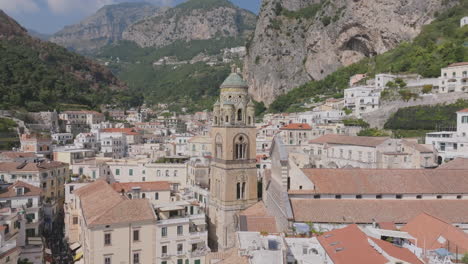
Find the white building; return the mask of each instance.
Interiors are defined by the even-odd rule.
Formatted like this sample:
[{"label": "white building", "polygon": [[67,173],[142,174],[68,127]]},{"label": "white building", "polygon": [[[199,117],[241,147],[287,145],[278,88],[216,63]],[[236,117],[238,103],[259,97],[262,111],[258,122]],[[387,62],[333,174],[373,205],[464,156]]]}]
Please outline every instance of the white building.
[{"label": "white building", "polygon": [[468,25],[468,16],[464,17],[460,20],[460,27],[462,27],[466,25]]},{"label": "white building", "polygon": [[468,62],[461,62],[459,63],[454,63],[445,68],[441,68],[441,77],[439,77],[439,88],[438,93],[462,92],[468,92]]},{"label": "white building", "polygon": [[335,123],[341,121],[346,115],[344,111],[340,110],[314,111],[316,110],[312,111],[304,112],[297,114],[296,122],[299,123],[304,123],[312,125],[313,124],[322,124]]},{"label": "white building", "polygon": [[438,164],[441,164],[459,157],[468,157],[468,109],[464,109],[457,112],[457,131],[453,131],[433,132],[426,134],[426,144],[430,144],[434,146],[435,149],[438,153]]},{"label": "white building", "polygon": [[417,74],[387,74],[384,73],[380,74],[376,74],[374,81],[375,89],[383,89],[387,88],[387,82],[395,82],[396,79],[401,79],[406,83],[406,87],[410,88],[417,87],[422,87],[426,85],[437,86],[439,83],[437,78],[424,78]]},{"label": "white building", "polygon": [[380,91],[375,89],[369,86],[359,86],[361,87],[356,87],[345,89],[344,93],[345,103],[345,107],[353,111],[353,114],[357,117],[361,117],[362,114],[378,110],[380,101]]},{"label": "white building", "polygon": [[73,142],[73,134],[69,133],[56,133],[51,135],[52,139],[55,144],[63,145],[68,144]]},{"label": "white building", "polygon": [[74,143],[77,148],[88,149],[98,150],[99,148],[99,142],[97,139],[97,138],[96,134],[92,133],[81,133],[77,135],[74,141]]},{"label": "white building", "polygon": [[105,135],[103,132],[100,139],[101,151],[104,155],[106,157],[118,158],[122,158],[126,156],[127,150],[127,148],[126,137],[124,133],[110,133],[113,135]]}]

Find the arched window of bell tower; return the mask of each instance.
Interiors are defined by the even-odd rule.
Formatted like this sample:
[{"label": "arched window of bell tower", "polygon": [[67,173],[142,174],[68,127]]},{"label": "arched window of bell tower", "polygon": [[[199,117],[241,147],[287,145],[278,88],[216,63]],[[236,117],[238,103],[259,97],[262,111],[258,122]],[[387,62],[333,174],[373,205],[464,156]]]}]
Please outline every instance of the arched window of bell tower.
[{"label": "arched window of bell tower", "polygon": [[234,159],[237,160],[243,160],[248,159],[248,155],[249,151],[248,152],[249,145],[249,141],[247,137],[245,135],[241,134],[242,135],[237,135],[234,140]]},{"label": "arched window of bell tower", "polygon": [[218,134],[215,139],[215,157],[219,159],[222,159],[222,139],[221,135]]},{"label": "arched window of bell tower", "polygon": [[237,114],[237,121],[242,121],[242,110],[240,109],[238,109]]}]

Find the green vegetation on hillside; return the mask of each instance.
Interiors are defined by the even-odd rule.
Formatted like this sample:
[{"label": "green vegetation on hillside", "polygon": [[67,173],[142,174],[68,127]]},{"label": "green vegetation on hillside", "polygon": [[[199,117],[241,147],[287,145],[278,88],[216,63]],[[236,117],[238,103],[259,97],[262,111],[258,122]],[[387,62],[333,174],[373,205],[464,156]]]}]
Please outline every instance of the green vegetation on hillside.
[{"label": "green vegetation on hillside", "polygon": [[384,126],[385,129],[390,129],[395,130],[399,129],[408,130],[431,130],[452,128],[456,127],[456,112],[463,109],[468,108],[468,100],[460,100],[453,104],[429,106],[417,106],[399,109],[396,113],[391,116]]},{"label": "green vegetation on hillside", "polygon": [[6,118],[0,118],[0,150],[10,150],[14,147],[18,147],[19,145],[19,139],[15,129],[17,126],[16,122],[10,119]]},{"label": "green vegetation on hillside", "polygon": [[130,41],[122,41],[116,44],[105,46],[96,57],[103,59],[116,58],[118,57],[121,61],[136,63],[152,63],[164,57],[174,56],[179,60],[189,60],[201,53],[208,55],[215,55],[219,54],[221,49],[241,46],[244,44],[244,40],[240,38],[227,37],[223,38],[206,40],[193,40],[188,42],[180,40],[166,46],[157,49],[152,47],[142,48],[135,43]]},{"label": "green vegetation on hillside", "polygon": [[344,67],[331,74],[324,79],[319,81],[312,81],[292,90],[286,94],[278,97],[270,106],[269,111],[274,112],[293,111],[297,110],[297,104],[301,104],[312,98],[324,95],[330,97],[334,95],[342,93],[343,89],[347,88],[349,79],[352,75],[360,73],[366,73],[370,76],[383,72],[400,73],[418,73],[425,77],[436,77],[440,75],[440,68],[444,67],[451,63],[464,61],[468,61],[468,26],[460,28],[459,23],[460,19],[468,13],[468,1],[461,0],[459,5],[444,12],[437,17],[431,24],[424,26],[419,36],[409,43],[402,43],[396,48],[390,51],[372,58],[368,58],[347,67]]},{"label": "green vegetation on hillside", "polygon": [[221,7],[230,7],[235,8],[235,7],[230,1],[226,0],[190,0],[178,5],[177,5],[175,9],[191,12],[190,11],[197,9],[203,9],[204,11],[213,9]]}]

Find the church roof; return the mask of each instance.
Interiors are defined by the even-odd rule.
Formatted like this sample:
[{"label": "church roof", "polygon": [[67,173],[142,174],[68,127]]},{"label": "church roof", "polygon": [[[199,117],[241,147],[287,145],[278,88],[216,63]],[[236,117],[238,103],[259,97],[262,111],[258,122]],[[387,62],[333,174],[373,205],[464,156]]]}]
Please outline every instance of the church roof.
[{"label": "church roof", "polygon": [[238,73],[233,72],[233,73],[230,74],[223,83],[222,82],[221,88],[228,87],[232,87],[247,88],[248,86],[247,84]]}]

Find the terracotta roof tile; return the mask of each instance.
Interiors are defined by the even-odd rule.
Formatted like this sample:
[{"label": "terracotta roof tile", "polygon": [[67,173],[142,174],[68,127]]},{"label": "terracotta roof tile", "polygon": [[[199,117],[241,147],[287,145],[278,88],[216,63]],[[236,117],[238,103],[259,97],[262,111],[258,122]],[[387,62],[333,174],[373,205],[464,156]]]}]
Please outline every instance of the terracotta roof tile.
[{"label": "terracotta roof tile", "polygon": [[453,169],[457,170],[462,169],[468,170],[468,158],[457,158],[449,162],[443,164],[436,169]]},{"label": "terracotta roof tile", "polygon": [[453,63],[447,66],[450,67],[464,66],[468,65],[468,62],[460,62],[456,63]]},{"label": "terracotta roof tile", "polygon": [[262,201],[261,201],[244,210],[239,213],[240,217],[240,223],[241,231],[262,232],[274,233],[278,233],[275,217],[271,216],[267,211]]},{"label": "terracotta roof tile", "polygon": [[45,161],[47,162],[36,163],[28,162],[30,163],[14,162],[0,162],[0,171],[13,172],[39,172],[51,169],[63,167],[69,165],[66,163],[64,163],[56,161]]},{"label": "terracotta roof tile", "polygon": [[441,169],[437,170],[421,169],[301,169],[304,173],[315,186],[314,190],[292,190],[288,192],[291,194],[459,194],[468,193],[468,170],[445,170]]},{"label": "terracotta roof tile", "polygon": [[126,193],[132,190],[132,188],[136,188],[139,187],[141,191],[170,191],[171,187],[170,182],[164,181],[156,181],[152,182],[128,182],[122,183],[116,182],[112,184],[112,186],[116,192],[121,192],[123,189]]},{"label": "terracotta roof tile", "polygon": [[24,193],[21,197],[33,196],[40,196],[42,192],[43,191],[39,188],[24,182],[20,181],[16,181],[15,183],[11,185],[6,189],[1,190],[0,193],[0,198],[20,197],[18,194],[17,196],[16,188],[19,187],[23,187],[24,189]]},{"label": "terracotta roof tile", "polygon": [[461,112],[465,113],[468,112],[468,108],[464,109],[461,110],[456,112]]},{"label": "terracotta roof tile", "polygon": [[310,125],[309,124],[299,123],[292,123],[287,125],[286,125],[280,128],[282,130],[310,130],[312,129]]},{"label": "terracotta roof tile", "polygon": [[414,254],[409,250],[406,248],[404,248],[396,246],[389,242],[374,238],[370,237],[368,238],[378,245],[382,250],[392,257],[402,260],[406,263],[415,264],[423,264],[425,263],[421,260]]},{"label": "terracotta roof tile", "polygon": [[380,254],[368,243],[366,235],[361,231],[357,225],[350,225],[341,229],[336,229],[332,231],[324,233],[324,234],[318,237],[318,240],[327,253],[327,254],[332,260],[334,264],[347,264],[351,263],[370,264],[384,264],[389,262],[384,256]]},{"label": "terracotta roof tile", "polygon": [[294,198],[290,199],[295,221],[302,222],[331,223],[361,223],[384,222],[405,223],[409,222],[412,218],[424,212],[434,215],[441,215],[453,223],[464,223],[468,222],[468,200],[378,200],[316,199],[304,199]]},{"label": "terracotta roof tile", "polygon": [[154,220],[155,218],[154,212],[148,200],[142,199],[129,200],[119,194],[106,182],[102,180],[98,180],[76,190],[75,194],[80,197],[81,205],[85,220],[88,226],[108,224],[124,223],[147,220]]},{"label": "terracotta roof tile", "polygon": [[9,152],[1,152],[0,155],[1,156],[12,159],[19,158],[31,158],[36,157],[36,154],[32,152],[17,152],[11,151]]},{"label": "terracotta roof tile", "polygon": [[371,137],[349,136],[331,134],[328,134],[330,135],[325,135],[315,139],[309,141],[310,144],[326,144],[347,145],[364,146],[371,147],[375,147],[381,144],[389,138],[385,137]]},{"label": "terracotta roof tile", "polygon": [[[458,248],[458,252],[468,252],[468,234],[461,230],[455,227],[450,223],[446,221],[425,213],[423,213],[411,219],[401,230],[407,232],[418,240],[416,242],[419,247],[424,247],[429,250],[432,250],[440,248],[446,248],[450,247],[448,251],[455,253]],[[441,243],[444,238],[447,242]]]}]

